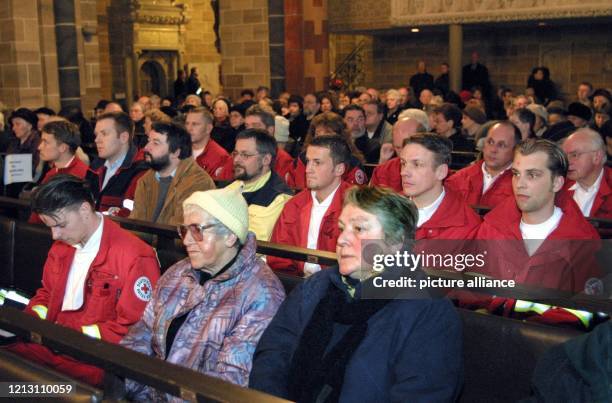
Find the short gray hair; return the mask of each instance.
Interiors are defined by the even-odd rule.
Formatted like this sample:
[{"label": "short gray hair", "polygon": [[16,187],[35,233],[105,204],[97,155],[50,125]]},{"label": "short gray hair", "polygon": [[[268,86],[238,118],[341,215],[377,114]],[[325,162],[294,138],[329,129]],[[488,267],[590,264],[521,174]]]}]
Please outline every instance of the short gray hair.
[{"label": "short gray hair", "polygon": [[418,218],[418,211],[414,203],[404,196],[397,193],[387,188],[379,187],[360,187],[354,186],[346,191],[344,201],[344,206],[351,204],[377,217],[382,225],[385,236],[385,241],[395,244],[401,243],[405,246],[411,243],[415,236]]},{"label": "short gray hair", "polygon": [[430,132],[429,119],[427,113],[422,110],[413,108],[408,108],[410,109],[406,109],[399,114],[397,121],[399,121],[410,118],[415,120],[419,122],[423,129],[422,131],[417,130],[417,132]]},{"label": "short gray hair", "polygon": [[573,132],[570,137],[577,134],[585,136],[590,143],[591,147],[595,150],[599,151],[603,153],[602,165],[605,165],[607,161],[607,147],[601,135],[596,131],[590,128],[580,128]]}]

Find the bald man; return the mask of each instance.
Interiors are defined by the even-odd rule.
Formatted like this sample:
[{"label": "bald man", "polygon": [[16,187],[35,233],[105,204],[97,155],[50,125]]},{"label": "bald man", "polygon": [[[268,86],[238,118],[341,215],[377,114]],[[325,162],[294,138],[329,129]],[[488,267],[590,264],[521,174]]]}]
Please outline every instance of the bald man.
[{"label": "bald man", "polygon": [[445,185],[460,195],[469,205],[481,205],[489,207],[494,207],[508,198],[513,197],[511,167],[514,154],[514,148],[521,140],[521,133],[510,121],[503,121],[493,125],[488,131],[485,139],[482,159],[458,171],[446,179]]},{"label": "bald man", "polygon": [[565,187],[573,197],[585,217],[612,218],[612,169],[605,166],[607,158],[605,145],[601,137],[596,131],[587,128],[583,128],[576,131],[565,140],[562,147],[568,157],[569,165]]},{"label": "bald man", "polygon": [[115,102],[109,102],[104,109],[104,113],[109,113],[124,112],[123,109],[119,103]]},{"label": "bald man", "polygon": [[390,159],[387,155],[386,161],[375,168],[370,182],[370,186],[385,186],[390,188],[399,193],[403,192],[400,173],[400,158],[398,157],[402,149],[404,141],[411,136],[417,133],[426,132],[426,127],[418,120],[411,117],[406,117],[403,112],[393,127],[392,136],[393,140],[392,144],[384,144],[381,150],[381,162],[383,159],[383,152],[387,153],[390,149],[390,154],[396,156]]}]

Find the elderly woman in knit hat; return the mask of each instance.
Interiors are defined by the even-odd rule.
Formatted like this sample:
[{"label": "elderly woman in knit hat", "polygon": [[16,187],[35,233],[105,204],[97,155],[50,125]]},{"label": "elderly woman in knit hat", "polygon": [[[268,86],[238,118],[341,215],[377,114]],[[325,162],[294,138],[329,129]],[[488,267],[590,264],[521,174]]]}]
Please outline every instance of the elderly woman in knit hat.
[{"label": "elderly woman in knit hat", "polygon": [[369,256],[392,257],[398,251],[409,251],[415,232],[419,212],[411,201],[390,189],[370,187],[353,187],[346,192],[342,211],[338,221],[340,229],[336,250],[339,266],[317,272],[294,289],[264,333],[257,347],[249,383],[250,387],[300,403],[363,402],[454,402],[461,387],[462,369],[462,333],[459,317],[448,299],[432,299],[427,291],[408,287],[401,290],[389,285],[386,289],[382,280],[401,279],[419,273],[401,269],[392,263],[377,268],[367,263]]},{"label": "elderly woman in knit hat", "polygon": [[[284,299],[284,290],[279,280],[267,265],[257,256],[255,235],[248,231],[248,214],[247,205],[239,190],[226,188],[193,193],[183,204],[184,222],[178,229],[189,256],[170,267],[159,280],[141,320],[130,329],[120,344],[133,350],[243,386],[247,385],[252,363],[252,356],[260,337]],[[127,380],[126,387],[130,398],[140,401],[174,400],[171,396],[161,395],[152,388]]]}]

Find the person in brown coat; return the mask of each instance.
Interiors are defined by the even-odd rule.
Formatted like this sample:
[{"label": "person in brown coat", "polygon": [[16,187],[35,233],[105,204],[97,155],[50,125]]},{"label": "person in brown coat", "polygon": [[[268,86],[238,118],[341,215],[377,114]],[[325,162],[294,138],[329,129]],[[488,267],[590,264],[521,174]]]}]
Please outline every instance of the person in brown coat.
[{"label": "person in brown coat", "polygon": [[144,150],[145,158],[151,169],[144,174],[137,184],[133,206],[125,206],[133,208],[129,218],[159,223],[173,225],[181,224],[183,219],[182,205],[184,200],[196,191],[203,191],[216,188],[212,178],[193,160],[191,152],[191,138],[185,129],[176,124],[154,123]]}]

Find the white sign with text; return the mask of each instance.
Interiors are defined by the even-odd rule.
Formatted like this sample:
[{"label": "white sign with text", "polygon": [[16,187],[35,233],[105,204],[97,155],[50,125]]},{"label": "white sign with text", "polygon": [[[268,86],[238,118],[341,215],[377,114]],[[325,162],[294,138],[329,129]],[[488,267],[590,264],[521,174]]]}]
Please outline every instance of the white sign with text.
[{"label": "white sign with text", "polygon": [[6,185],[14,183],[26,182],[30,182],[33,180],[32,173],[32,154],[9,154],[5,156],[4,172],[3,179]]}]

